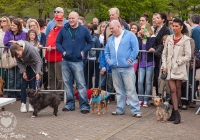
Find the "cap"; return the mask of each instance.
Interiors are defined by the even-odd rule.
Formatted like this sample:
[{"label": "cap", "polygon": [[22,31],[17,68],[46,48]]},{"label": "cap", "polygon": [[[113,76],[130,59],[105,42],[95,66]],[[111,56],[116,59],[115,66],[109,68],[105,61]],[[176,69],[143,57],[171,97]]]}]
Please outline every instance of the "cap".
[{"label": "cap", "polygon": [[56,15],[54,19],[57,20],[64,20],[64,17],[61,15]]}]

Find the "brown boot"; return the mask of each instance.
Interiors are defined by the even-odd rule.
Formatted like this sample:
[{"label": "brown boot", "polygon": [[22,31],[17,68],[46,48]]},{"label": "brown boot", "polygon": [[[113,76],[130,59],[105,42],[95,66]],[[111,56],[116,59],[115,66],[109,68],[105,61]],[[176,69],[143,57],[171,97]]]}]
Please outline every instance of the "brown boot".
[{"label": "brown boot", "polygon": [[169,117],[168,121],[174,121],[175,119],[174,108],[172,108],[172,112],[170,118]]},{"label": "brown boot", "polygon": [[175,117],[174,124],[179,124],[181,121],[181,117],[179,112],[177,111],[179,110],[174,110]]}]

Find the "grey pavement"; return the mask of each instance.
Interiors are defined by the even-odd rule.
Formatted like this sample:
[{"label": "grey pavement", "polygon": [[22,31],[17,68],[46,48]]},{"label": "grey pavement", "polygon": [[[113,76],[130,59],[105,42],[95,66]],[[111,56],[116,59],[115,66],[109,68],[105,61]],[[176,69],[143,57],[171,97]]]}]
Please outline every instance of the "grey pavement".
[{"label": "grey pavement", "polygon": [[[23,135],[25,140],[200,140],[200,115],[195,115],[196,109],[189,108],[188,110],[181,111],[181,123],[177,125],[174,125],[173,122],[160,122],[156,121],[156,117],[155,113],[156,109],[154,106],[150,106],[147,108],[141,107],[142,118],[138,118],[132,117],[130,113],[129,106],[127,106],[126,113],[125,115],[113,116],[111,114],[112,111],[115,111],[116,102],[111,102],[108,107],[108,113],[105,115],[98,116],[97,113],[93,114],[82,114],[78,108],[74,111],[66,112],[62,112],[62,110],[64,103],[62,102],[59,107],[58,117],[53,116],[53,109],[49,107],[41,111],[36,118],[31,118],[32,112],[24,113],[20,113],[20,101],[15,102],[15,103],[5,106],[6,111],[13,113],[16,117],[17,121],[17,127],[11,132],[17,135]],[[0,140],[5,139],[2,135],[6,133],[0,132]],[[14,139],[20,139],[20,137],[10,138],[9,136],[7,140]]]}]

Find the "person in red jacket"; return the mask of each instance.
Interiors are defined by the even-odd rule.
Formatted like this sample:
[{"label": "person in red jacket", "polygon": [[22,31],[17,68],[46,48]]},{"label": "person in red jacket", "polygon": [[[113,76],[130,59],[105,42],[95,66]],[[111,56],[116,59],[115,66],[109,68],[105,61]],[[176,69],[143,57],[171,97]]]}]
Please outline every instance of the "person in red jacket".
[{"label": "person in red jacket", "polygon": [[47,42],[46,46],[47,46],[45,57],[48,63],[49,81],[52,81],[48,83],[50,84],[49,85],[51,90],[59,90],[63,89],[62,86],[62,73],[61,66],[62,58],[62,54],[57,50],[56,45],[56,39],[59,32],[63,25],[63,23],[64,17],[61,15],[56,15],[54,19],[55,19],[55,23],[56,25],[50,32],[47,37]]}]

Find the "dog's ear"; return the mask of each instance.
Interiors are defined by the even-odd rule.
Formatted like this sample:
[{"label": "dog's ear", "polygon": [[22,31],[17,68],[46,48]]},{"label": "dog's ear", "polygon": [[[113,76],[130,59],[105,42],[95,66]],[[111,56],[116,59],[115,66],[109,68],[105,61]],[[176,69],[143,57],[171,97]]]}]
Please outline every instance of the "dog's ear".
[{"label": "dog's ear", "polygon": [[163,99],[161,97],[160,100],[161,104],[163,101]]}]

